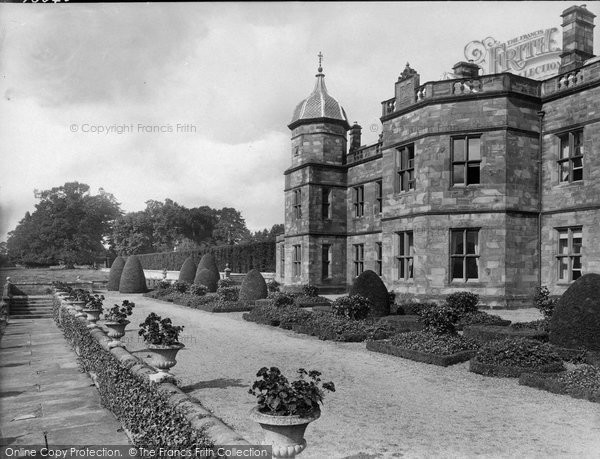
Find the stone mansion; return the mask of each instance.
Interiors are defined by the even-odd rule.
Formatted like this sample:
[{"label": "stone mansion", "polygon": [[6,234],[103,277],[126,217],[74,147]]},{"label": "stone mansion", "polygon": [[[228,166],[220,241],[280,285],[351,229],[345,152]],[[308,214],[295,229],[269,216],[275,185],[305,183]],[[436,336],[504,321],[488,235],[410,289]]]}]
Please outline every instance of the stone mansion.
[{"label": "stone mansion", "polygon": [[530,304],[535,286],[546,285],[556,295],[584,273],[600,271],[600,60],[593,55],[593,14],[583,6],[573,6],[562,13],[563,44],[558,75],[540,81],[507,72],[481,75],[479,66],[469,61],[456,64],[453,78],[421,84],[419,74],[407,64],[395,85],[394,97],[382,102],[382,134],[376,144],[361,147],[361,126],[350,126],[343,107],[328,93],[320,66],[313,92],[295,108],[291,123],[291,165],[285,172],[285,234],[277,240],[277,279],[288,287],[311,283],[325,292],[345,292],[355,277],[368,268],[379,274],[389,290],[421,300],[435,300],[455,291],[467,290],[480,295],[483,303],[493,307],[519,307]]}]

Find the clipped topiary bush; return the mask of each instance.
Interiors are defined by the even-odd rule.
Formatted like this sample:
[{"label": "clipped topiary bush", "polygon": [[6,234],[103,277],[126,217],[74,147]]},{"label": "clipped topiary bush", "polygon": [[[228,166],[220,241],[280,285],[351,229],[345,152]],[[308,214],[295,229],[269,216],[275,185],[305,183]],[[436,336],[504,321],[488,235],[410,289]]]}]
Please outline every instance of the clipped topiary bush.
[{"label": "clipped topiary bush", "polygon": [[351,295],[359,295],[368,299],[372,304],[371,315],[375,317],[382,317],[390,314],[390,304],[388,291],[380,277],[373,270],[367,270],[355,279],[349,293]]},{"label": "clipped topiary bush", "polygon": [[204,268],[199,265],[193,284],[205,286],[208,290],[208,292],[216,292],[218,286],[218,282],[220,277],[218,271],[210,269]]},{"label": "clipped topiary bush", "polygon": [[119,255],[113,262],[110,270],[107,288],[108,291],[119,291],[119,285],[122,272],[125,265],[125,259]]},{"label": "clipped topiary bush", "polygon": [[137,256],[133,255],[128,257],[122,272],[119,284],[119,293],[145,293],[147,290],[146,281],[142,267],[142,266]]},{"label": "clipped topiary bush", "polygon": [[187,257],[180,269],[179,278],[177,279],[181,282],[189,283],[193,283],[196,275],[197,267],[192,258],[193,257]]},{"label": "clipped topiary bush", "polygon": [[419,321],[423,323],[426,331],[437,334],[456,334],[456,324],[459,318],[457,311],[453,308],[449,307],[447,303],[436,305],[431,307],[422,309],[419,313]]},{"label": "clipped topiary bush", "polygon": [[204,255],[203,256],[200,261],[197,268],[197,272],[203,268],[214,270],[218,273],[219,272],[217,264],[214,256],[212,253],[208,253]]},{"label": "clipped topiary bush", "polygon": [[582,348],[594,351],[600,351],[600,274],[589,273],[579,278],[562,295],[553,311],[549,327],[549,339],[551,343],[561,347],[573,349]]},{"label": "clipped topiary bush", "polygon": [[366,319],[372,306],[369,300],[359,295],[354,295],[352,296],[345,296],[337,298],[331,305],[333,313],[337,316],[339,316],[355,320]]},{"label": "clipped topiary bush", "polygon": [[261,273],[256,269],[252,269],[246,275],[240,289],[239,296],[239,301],[254,301],[260,299],[267,298],[268,292],[266,283]]},{"label": "clipped topiary bush", "polygon": [[455,310],[457,314],[461,317],[469,313],[473,313],[478,310],[477,305],[479,301],[479,295],[466,291],[459,291],[451,294],[446,297],[446,303],[451,309]]}]

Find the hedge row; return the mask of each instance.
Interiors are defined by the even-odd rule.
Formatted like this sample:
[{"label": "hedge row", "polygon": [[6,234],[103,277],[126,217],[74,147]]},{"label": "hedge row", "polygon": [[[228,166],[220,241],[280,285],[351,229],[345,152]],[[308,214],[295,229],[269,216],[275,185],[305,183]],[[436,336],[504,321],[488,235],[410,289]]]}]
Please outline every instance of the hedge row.
[{"label": "hedge row", "polygon": [[142,254],[138,255],[144,269],[153,270],[161,270],[165,269],[177,271],[180,270],[187,257],[191,257],[194,263],[198,264],[205,253],[212,253],[216,260],[219,271],[223,271],[228,263],[230,269],[235,273],[246,273],[252,269],[257,269],[263,272],[274,272],[276,264],[275,259],[276,249],[275,242],[261,242],[246,244],[220,246],[194,251],[170,252]]},{"label": "hedge row", "polygon": [[159,390],[159,386],[139,377],[122,365],[112,353],[104,349],[92,335],[85,322],[63,311],[62,320],[58,319],[60,307],[55,300],[54,309],[55,321],[60,322],[65,336],[79,354],[79,362],[84,371],[95,374],[102,405],[110,410],[131,434],[135,444],[150,447],[167,446],[173,448],[212,448],[213,444],[202,430],[195,429],[185,415],[169,403],[167,395]]}]

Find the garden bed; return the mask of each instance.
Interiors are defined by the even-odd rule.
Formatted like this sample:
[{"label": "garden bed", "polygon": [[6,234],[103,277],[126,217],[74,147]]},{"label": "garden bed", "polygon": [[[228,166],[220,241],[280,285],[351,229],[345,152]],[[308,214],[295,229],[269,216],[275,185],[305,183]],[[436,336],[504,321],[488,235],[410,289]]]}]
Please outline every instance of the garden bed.
[{"label": "garden bed", "polygon": [[439,355],[400,347],[392,344],[390,340],[382,340],[374,341],[370,340],[366,342],[366,348],[371,351],[378,352],[412,360],[419,362],[441,366],[448,366],[467,361],[472,358],[476,351],[472,350],[462,351],[447,355]]},{"label": "garden bed", "polygon": [[374,320],[355,320],[337,316],[330,313],[306,310],[295,306],[285,306],[279,307],[261,304],[248,313],[243,315],[244,320],[266,325],[274,326],[317,337],[323,340],[330,340],[348,342],[361,342],[367,339],[383,339],[393,334],[392,330],[384,326],[376,324]]},{"label": "garden bed", "polygon": [[238,312],[244,312],[251,311],[255,306],[253,301],[226,301],[220,300],[216,294],[209,293],[202,296],[189,294],[175,293],[169,293],[165,295],[159,295],[155,291],[144,294],[144,296],[178,305],[215,313]]},{"label": "garden bed", "polygon": [[495,364],[488,364],[478,361],[476,357],[475,357],[470,360],[469,371],[486,376],[509,377],[518,377],[524,373],[538,372],[539,373],[552,373],[564,371],[564,367],[562,363],[552,363],[535,367],[510,366]]},{"label": "garden bed", "polygon": [[517,338],[522,338],[533,339],[544,342],[548,342],[548,333],[537,329],[525,328],[514,329],[513,327],[488,325],[468,325],[464,327],[463,337],[464,336],[482,343],[498,340]]},{"label": "garden bed", "polygon": [[588,400],[592,402],[600,403],[600,369],[590,365],[583,365],[572,370],[553,374],[535,373],[524,373],[519,376],[519,384],[544,390],[557,394],[564,395],[568,395],[574,398]]},{"label": "garden bed", "polygon": [[419,320],[419,315],[390,315],[381,318],[378,323],[382,325],[388,326],[397,332],[412,331],[419,331],[423,330],[424,326]]}]

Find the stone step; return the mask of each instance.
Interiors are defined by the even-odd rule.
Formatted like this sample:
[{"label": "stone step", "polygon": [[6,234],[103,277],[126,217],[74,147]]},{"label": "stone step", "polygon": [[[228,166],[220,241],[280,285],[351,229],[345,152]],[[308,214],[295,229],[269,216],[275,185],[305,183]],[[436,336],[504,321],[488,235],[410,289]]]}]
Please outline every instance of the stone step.
[{"label": "stone step", "polygon": [[51,318],[53,317],[51,313],[47,314],[43,314],[39,313],[40,314],[12,314],[9,316],[9,320],[12,319],[44,319]]}]

